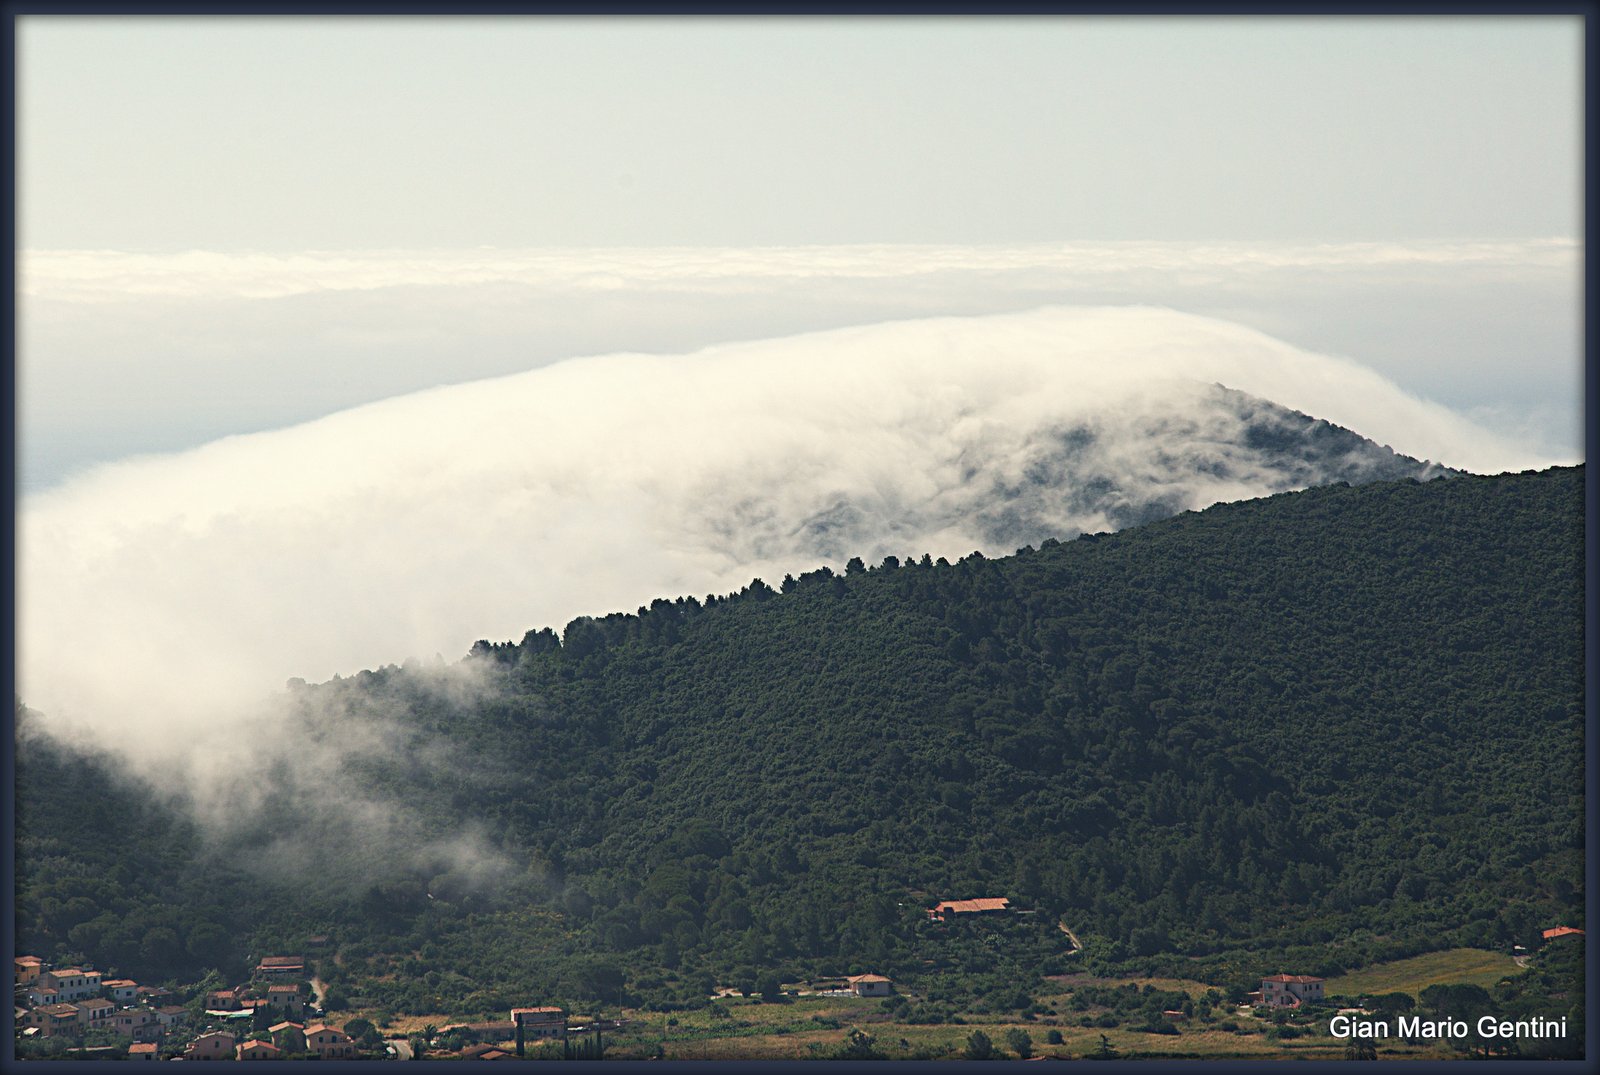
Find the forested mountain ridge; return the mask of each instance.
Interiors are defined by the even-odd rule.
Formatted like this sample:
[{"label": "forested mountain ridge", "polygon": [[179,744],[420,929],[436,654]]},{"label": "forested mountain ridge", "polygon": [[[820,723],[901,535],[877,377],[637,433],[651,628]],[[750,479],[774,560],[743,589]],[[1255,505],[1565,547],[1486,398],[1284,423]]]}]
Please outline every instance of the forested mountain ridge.
[{"label": "forested mountain ridge", "polygon": [[[295,692],[307,736],[338,733],[315,722],[358,705],[397,716],[418,748],[353,759],[344,779],[408,807],[432,834],[476,826],[513,868],[489,885],[445,866],[344,894],[293,883],[243,902],[235,948],[286,943],[310,922],[340,944],[343,975],[401,1009],[488,1008],[526,994],[665,997],[744,974],[869,970],[923,983],[926,992],[996,989],[1080,961],[1165,968],[1227,982],[1291,965],[1309,973],[1448,944],[1508,945],[1557,920],[1581,925],[1583,821],[1583,468],[1519,475],[1322,488],[1211,508],[1124,531],[950,564],[924,558],[810,573],[720,599],[680,599],[472,650],[480,690],[453,696],[427,687],[423,670],[390,667]],[[88,826],[67,795],[46,821],[25,807],[30,788],[75,779],[58,755],[19,748],[18,944],[65,955],[92,938],[134,968],[141,942],[64,900],[63,877],[83,878]],[[1038,913],[993,944],[924,919],[934,900],[1001,894]],[[196,967],[215,965],[213,933],[179,921],[170,926]],[[127,862],[149,892],[182,867],[170,859]],[[1068,958],[1056,920],[1073,927],[1088,951]],[[187,890],[173,880],[165,897],[218,899],[219,886]],[[293,824],[293,802],[253,837]]]}]

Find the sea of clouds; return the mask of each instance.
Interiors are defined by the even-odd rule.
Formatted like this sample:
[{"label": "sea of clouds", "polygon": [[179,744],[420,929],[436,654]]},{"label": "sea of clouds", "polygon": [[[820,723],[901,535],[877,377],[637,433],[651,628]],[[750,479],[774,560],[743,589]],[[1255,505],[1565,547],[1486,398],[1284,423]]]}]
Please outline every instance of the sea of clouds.
[{"label": "sea of clouds", "polygon": [[[1065,248],[904,248],[739,252],[590,252],[582,257],[484,251],[445,256],[31,254],[24,258],[20,370],[23,464],[51,477],[26,486],[17,517],[17,691],[51,736],[115,754],[132,772],[190,796],[204,817],[243,817],[268,791],[240,773],[270,773],[277,792],[329,788],[344,753],[427,752],[395,713],[330,708],[312,751],[303,722],[289,730],[285,685],[421,657],[444,690],[476,690],[457,660],[477,638],[518,639],[527,630],[686,594],[722,593],[849,558],[1013,552],[989,519],[1069,433],[1082,445],[1071,470],[1180,510],[1282,490],[1285,476],[1235,451],[1242,421],[1218,384],[1342,425],[1406,455],[1478,472],[1524,469],[1578,458],[1487,410],[1444,406],[1397,382],[1427,380],[1437,340],[1389,341],[1384,373],[1258,332],[1276,321],[1312,336],[1342,298],[1437,295],[1438,272],[1457,282],[1432,317],[1466,316],[1480,292],[1524,297],[1530,322],[1565,284],[1576,250],[1551,244],[1177,249],[1147,243]],[[476,863],[495,860],[476,834],[445,834],[430,846],[393,803],[328,799],[323,830],[389,835]],[[1118,525],[1104,505],[1063,496],[1032,501],[1029,525],[1065,538]],[[1561,379],[1567,328],[1553,320],[1528,374]],[[1135,292],[1190,298],[1214,317],[1125,302]],[[1459,358],[1461,379],[1498,369],[1481,345]],[[1291,282],[1321,281],[1325,306],[1295,307]],[[1171,458],[1226,461],[1174,472]],[[1120,305],[1054,305],[1063,295]]]}]

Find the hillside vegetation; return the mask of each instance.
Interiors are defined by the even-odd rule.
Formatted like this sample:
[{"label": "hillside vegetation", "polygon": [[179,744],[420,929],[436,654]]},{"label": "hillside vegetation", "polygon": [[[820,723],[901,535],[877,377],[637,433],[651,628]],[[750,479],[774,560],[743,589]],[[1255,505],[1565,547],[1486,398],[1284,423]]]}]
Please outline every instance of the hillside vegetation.
[{"label": "hillside vegetation", "polygon": [[[1084,968],[1240,985],[1277,970],[1324,975],[1438,948],[1534,946],[1541,926],[1583,923],[1583,468],[1524,474],[1328,487],[1213,508],[1126,530],[950,564],[916,556],[752,584],[727,598],[680,598],[472,649],[482,689],[452,694],[429,687],[426,670],[393,666],[294,692],[305,738],[340,734],[319,722],[331,711],[378,710],[405,724],[405,749],[351,758],[342,779],[372,797],[402,805],[433,836],[473,829],[511,866],[485,885],[459,864],[324,888],[300,879],[276,887],[221,868],[236,859],[157,803],[84,795],[97,769],[42,739],[24,737],[18,753],[18,948],[87,957],[137,975],[195,975],[328,932],[339,955],[318,961],[327,979],[399,1011],[498,1011],[532,997],[696,1005],[712,985],[871,971],[914,985],[929,1020],[953,1003],[1024,1009],[1046,976]],[[1005,895],[1028,914],[944,925],[926,918],[936,900]],[[243,845],[264,846],[301,816],[293,799],[267,807]],[[1075,955],[1058,922],[1083,940]]]}]

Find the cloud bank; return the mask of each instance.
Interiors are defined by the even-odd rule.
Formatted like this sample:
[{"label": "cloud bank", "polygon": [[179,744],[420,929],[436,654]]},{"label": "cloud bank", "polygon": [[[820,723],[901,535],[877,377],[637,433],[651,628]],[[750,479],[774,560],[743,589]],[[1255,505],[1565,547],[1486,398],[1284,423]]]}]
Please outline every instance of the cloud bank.
[{"label": "cloud bank", "polygon": [[[1116,527],[1121,507],[1156,502],[1173,511],[1273,492],[1303,481],[1245,449],[1241,391],[1350,428],[1407,455],[1483,472],[1547,463],[1350,362],[1307,353],[1241,326],[1155,308],[1050,308],[1017,314],[910,321],[720,346],[678,356],[611,354],[386,400],[279,431],[227,438],[190,451],[111,464],[23,502],[18,522],[18,677],[21,696],[56,736],[113,750],[219,813],[238,807],[242,772],[274,772],[292,787],[327,788],[342,751],[418,753],[399,713],[299,713],[284,737],[286,678],[317,680],[414,658],[455,660],[478,638],[518,639],[529,629],[646,604],[653,598],[725,592],[851,557],[1006,554],[1026,540]],[[440,689],[472,689],[446,667]],[[341,804],[344,817],[374,812],[370,803]],[[302,749],[314,735],[327,750]]]},{"label": "cloud bank", "polygon": [[1046,305],[1160,305],[1241,323],[1315,353],[1354,356],[1411,393],[1478,416],[1480,423],[1574,460],[1581,452],[1581,246],[1569,239],[1525,241],[1308,244],[1104,242],[974,246],[830,246],[742,249],[326,251],[289,255],[209,252],[26,251],[19,257],[19,408],[22,488],[36,492],[95,462],[192,447],[228,435],[278,428],[406,392],[519,372],[576,356],[632,351],[682,353],[721,343],[922,317],[1020,312]]}]

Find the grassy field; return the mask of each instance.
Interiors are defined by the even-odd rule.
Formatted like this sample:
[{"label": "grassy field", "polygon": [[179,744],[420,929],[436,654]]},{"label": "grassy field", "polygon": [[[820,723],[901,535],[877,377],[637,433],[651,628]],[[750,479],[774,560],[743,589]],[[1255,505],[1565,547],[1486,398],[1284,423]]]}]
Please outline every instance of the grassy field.
[{"label": "grassy field", "polygon": [[[1267,1036],[1270,1024],[1250,1014],[1220,1008],[1214,1021],[1183,1022],[1177,1035],[1153,1034],[1122,1027],[1104,1029],[1081,1026],[1065,1003],[1076,986],[1150,986],[1199,998],[1213,987],[1194,980],[1134,977],[1109,979],[1074,974],[1048,982],[1038,998],[1045,1013],[1030,1021],[1018,1021],[1015,1015],[965,1015],[959,1023],[933,1025],[902,1023],[878,1001],[852,997],[795,996],[781,1003],[763,1003],[754,998],[724,997],[708,1008],[670,1013],[623,1011],[629,1028],[607,1036],[608,1057],[695,1060],[738,1059],[816,1059],[834,1056],[855,1028],[872,1036],[875,1050],[886,1058],[960,1058],[973,1031],[981,1030],[1003,1050],[1007,1029],[1020,1028],[1031,1036],[1034,1055],[1080,1059],[1095,1053],[1103,1037],[1121,1059],[1343,1059],[1345,1042],[1328,1037],[1325,1025],[1302,1037],[1281,1040]],[[1509,956],[1476,949],[1456,949],[1378,965],[1327,981],[1329,994],[1405,992],[1415,995],[1433,984],[1474,983],[1487,987],[1520,970]],[[1410,1046],[1396,1040],[1379,1045],[1382,1059],[1427,1059],[1454,1055],[1438,1045]],[[458,1020],[438,1016],[396,1018],[385,1033],[418,1029],[427,1021],[441,1026]],[[1063,1042],[1053,1045],[1045,1040],[1052,1030],[1059,1032]],[[1239,1027],[1235,1031],[1220,1028],[1222,1021]]]},{"label": "grassy field", "polygon": [[1502,979],[1523,972],[1509,955],[1472,948],[1458,948],[1375,965],[1327,980],[1324,991],[1329,995],[1356,995],[1401,992],[1416,996],[1429,986],[1440,984],[1476,984],[1489,989]]}]

